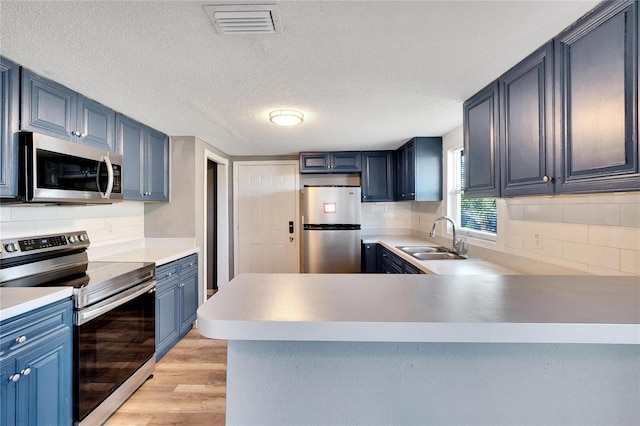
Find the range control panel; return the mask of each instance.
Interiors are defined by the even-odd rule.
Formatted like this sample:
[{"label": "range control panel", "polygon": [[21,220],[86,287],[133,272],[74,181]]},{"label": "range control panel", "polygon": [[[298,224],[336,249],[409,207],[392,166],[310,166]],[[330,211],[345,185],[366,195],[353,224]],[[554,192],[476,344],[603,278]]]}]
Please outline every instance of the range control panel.
[{"label": "range control panel", "polygon": [[48,235],[32,237],[24,239],[8,239],[0,242],[0,259],[12,258],[22,255],[43,252],[53,251],[66,248],[86,248],[89,244],[89,239],[86,231],[71,232],[73,233]]}]

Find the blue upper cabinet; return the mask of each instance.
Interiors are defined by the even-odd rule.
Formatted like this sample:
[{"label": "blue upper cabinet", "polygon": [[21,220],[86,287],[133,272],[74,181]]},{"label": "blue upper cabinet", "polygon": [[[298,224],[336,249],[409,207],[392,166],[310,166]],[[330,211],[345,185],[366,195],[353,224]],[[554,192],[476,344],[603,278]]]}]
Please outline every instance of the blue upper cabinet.
[{"label": "blue upper cabinet", "polygon": [[464,149],[465,198],[496,197],[500,195],[500,176],[498,140],[499,125],[498,92],[498,85],[497,81],[487,86],[464,103],[463,108]]},{"label": "blue upper cabinet", "polygon": [[640,177],[638,143],[638,6],[634,1],[606,2],[561,34],[555,39],[556,77],[556,110],[558,114],[558,138],[556,148],[558,167],[556,191],[560,193],[608,192],[640,189]]},{"label": "blue upper cabinet", "polygon": [[361,162],[361,152],[344,151],[346,152],[306,152],[300,153],[300,173],[358,173],[362,171]]},{"label": "blue upper cabinet", "polygon": [[17,132],[19,128],[19,65],[0,57],[0,170],[0,197],[7,198],[15,198],[18,194],[18,164],[17,157],[18,153],[17,140]]},{"label": "blue upper cabinet", "polygon": [[147,199],[150,201],[169,201],[169,139],[167,135],[152,129],[148,128],[148,134],[147,163],[145,168],[148,179],[148,191]]},{"label": "blue upper cabinet", "polygon": [[112,110],[97,102],[78,94],[77,101],[77,126],[76,135],[80,143],[102,149],[112,152],[116,152],[114,135],[115,125],[115,111]]},{"label": "blue upper cabinet", "polygon": [[396,200],[401,201],[442,201],[442,137],[414,137],[396,151],[397,171]]},{"label": "blue upper cabinet", "polygon": [[552,194],[554,190],[553,181],[554,168],[553,151],[553,43],[549,42],[510,70],[499,79],[500,89],[500,114],[501,196],[532,195]]},{"label": "blue upper cabinet", "polygon": [[39,76],[32,71],[22,68],[22,97],[20,126],[21,130],[43,133],[56,137],[114,152],[114,132],[115,112],[108,108],[73,91],[55,82]]},{"label": "blue upper cabinet", "polygon": [[361,177],[362,197],[362,202],[387,202],[394,201],[394,151],[366,151],[362,153],[362,173]]},{"label": "blue upper cabinet", "polygon": [[123,196],[125,200],[152,201],[169,201],[169,137],[121,114],[116,114],[116,144],[119,151],[123,153],[124,168],[123,173],[123,183],[124,191]]}]

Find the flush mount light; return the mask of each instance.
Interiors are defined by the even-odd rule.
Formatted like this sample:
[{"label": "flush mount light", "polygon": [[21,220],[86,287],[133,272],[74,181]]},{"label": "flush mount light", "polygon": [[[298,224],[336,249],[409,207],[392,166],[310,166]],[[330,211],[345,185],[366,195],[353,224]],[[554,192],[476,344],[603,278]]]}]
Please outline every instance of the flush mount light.
[{"label": "flush mount light", "polygon": [[277,110],[269,113],[269,120],[273,123],[282,126],[292,126],[301,124],[304,120],[304,115],[300,112],[292,110]]}]

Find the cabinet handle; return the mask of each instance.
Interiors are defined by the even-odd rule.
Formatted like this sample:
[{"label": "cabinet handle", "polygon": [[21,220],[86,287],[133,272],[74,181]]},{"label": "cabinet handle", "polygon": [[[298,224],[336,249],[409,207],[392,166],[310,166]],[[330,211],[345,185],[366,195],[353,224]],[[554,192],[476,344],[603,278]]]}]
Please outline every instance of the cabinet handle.
[{"label": "cabinet handle", "polygon": [[184,283],[179,283],[178,286],[178,288],[183,288],[184,287]]},{"label": "cabinet handle", "polygon": [[83,138],[87,136],[87,133],[82,133],[79,135]]},{"label": "cabinet handle", "polygon": [[545,183],[547,183],[552,180],[552,178],[548,176],[544,175],[546,176],[543,176],[542,181]]},{"label": "cabinet handle", "polygon": [[409,196],[415,196],[415,193],[413,192],[409,194],[411,195]]},{"label": "cabinet handle", "polygon": [[173,275],[173,273],[172,272],[168,272],[167,274],[166,272],[166,277],[169,277]]},{"label": "cabinet handle", "polygon": [[27,337],[23,335],[15,339],[15,341],[19,344],[25,343],[27,341]]},{"label": "cabinet handle", "polygon": [[21,373],[23,376],[27,376],[31,374],[31,370],[30,368],[26,368],[21,371]]},{"label": "cabinet handle", "polygon": [[195,263],[191,262],[188,264],[188,267],[192,267],[194,264]]},{"label": "cabinet handle", "polygon": [[388,257],[387,254],[382,254],[382,257]]},{"label": "cabinet handle", "polygon": [[406,195],[407,194],[403,193],[402,192],[401,197],[405,197]]},{"label": "cabinet handle", "polygon": [[9,376],[8,380],[11,382],[17,382],[20,378],[21,377],[19,373],[17,373],[10,376]]}]

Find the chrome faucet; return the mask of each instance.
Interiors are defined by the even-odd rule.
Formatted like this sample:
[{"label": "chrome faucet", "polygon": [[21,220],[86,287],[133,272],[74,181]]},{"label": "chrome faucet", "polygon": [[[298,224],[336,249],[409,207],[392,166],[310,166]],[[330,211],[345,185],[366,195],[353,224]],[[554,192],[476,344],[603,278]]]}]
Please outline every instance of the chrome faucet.
[{"label": "chrome faucet", "polygon": [[442,216],[435,219],[434,223],[430,232],[430,236],[433,237],[436,235],[436,225],[438,221],[442,220],[446,220],[450,222],[452,226],[452,252],[457,254],[461,256],[466,256],[468,249],[465,238],[462,238],[459,240],[456,239],[456,231],[455,224],[452,219],[445,216]]}]

